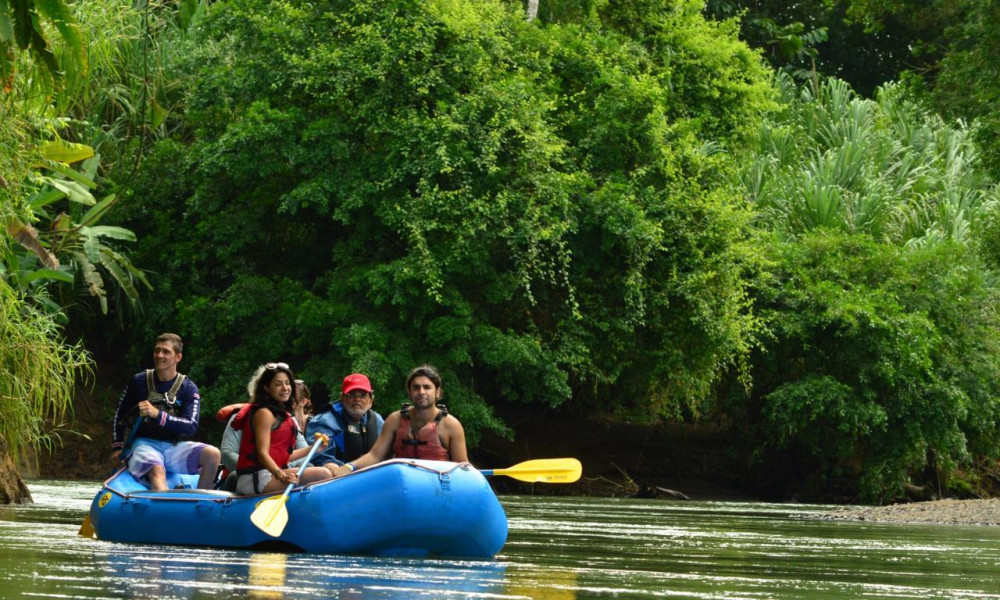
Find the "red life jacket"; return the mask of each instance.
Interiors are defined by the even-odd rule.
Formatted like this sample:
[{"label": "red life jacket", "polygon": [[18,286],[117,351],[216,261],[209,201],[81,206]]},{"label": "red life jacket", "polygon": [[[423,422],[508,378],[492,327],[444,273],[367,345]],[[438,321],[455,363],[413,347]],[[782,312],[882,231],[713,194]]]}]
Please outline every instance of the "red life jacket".
[{"label": "red life jacket", "polygon": [[[257,461],[256,446],[252,422],[255,411],[264,407],[248,404],[237,415],[232,424],[233,428],[242,429],[242,435],[236,467],[239,474],[253,473],[265,467]],[[282,416],[275,417],[281,420],[270,432],[270,442],[269,455],[281,469],[286,468],[295,443],[298,426],[293,416],[285,410]]]},{"label": "red life jacket", "polygon": [[216,414],[216,418],[219,423],[225,424],[234,413],[248,406],[248,403],[235,403],[223,407],[218,410]]},{"label": "red life jacket", "polygon": [[411,430],[408,404],[404,404],[400,412],[400,424],[396,432],[393,449],[395,458],[410,458],[434,460],[450,460],[450,455],[447,449],[442,445],[436,430],[438,423],[448,414],[446,408],[442,405],[438,405],[439,411],[435,419],[427,423],[414,435]]}]

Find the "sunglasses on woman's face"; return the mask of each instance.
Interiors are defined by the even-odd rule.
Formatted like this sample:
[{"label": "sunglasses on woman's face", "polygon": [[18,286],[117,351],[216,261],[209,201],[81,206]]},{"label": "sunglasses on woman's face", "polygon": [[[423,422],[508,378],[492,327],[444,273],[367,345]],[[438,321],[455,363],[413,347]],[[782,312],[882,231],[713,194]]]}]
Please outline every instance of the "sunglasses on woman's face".
[{"label": "sunglasses on woman's face", "polygon": [[275,363],[272,362],[265,365],[266,369],[270,370],[281,369],[290,369],[289,365],[283,362],[279,362]]}]

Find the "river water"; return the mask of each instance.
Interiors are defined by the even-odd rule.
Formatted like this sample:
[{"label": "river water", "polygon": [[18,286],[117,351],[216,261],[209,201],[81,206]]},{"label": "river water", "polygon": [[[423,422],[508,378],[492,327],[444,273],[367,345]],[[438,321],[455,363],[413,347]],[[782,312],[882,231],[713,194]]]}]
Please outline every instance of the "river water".
[{"label": "river water", "polygon": [[494,561],[412,560],[116,544],[77,537],[77,532],[99,483],[39,480],[28,482],[36,504],[0,507],[0,598],[327,599],[505,599],[578,600],[602,598],[805,599],[854,598],[1000,598],[1000,528],[878,524],[820,520],[812,517],[832,507],[802,505],[591,498],[501,496],[510,521],[510,539]]}]

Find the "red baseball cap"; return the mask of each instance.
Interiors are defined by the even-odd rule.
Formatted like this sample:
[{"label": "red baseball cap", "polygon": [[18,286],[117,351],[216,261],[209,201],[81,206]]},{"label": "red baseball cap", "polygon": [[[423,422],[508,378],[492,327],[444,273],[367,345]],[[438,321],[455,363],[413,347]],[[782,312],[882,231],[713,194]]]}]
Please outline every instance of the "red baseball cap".
[{"label": "red baseball cap", "polygon": [[342,392],[343,394],[347,394],[352,391],[358,389],[371,393],[373,391],[369,380],[365,375],[357,373],[346,376],[343,381]]}]

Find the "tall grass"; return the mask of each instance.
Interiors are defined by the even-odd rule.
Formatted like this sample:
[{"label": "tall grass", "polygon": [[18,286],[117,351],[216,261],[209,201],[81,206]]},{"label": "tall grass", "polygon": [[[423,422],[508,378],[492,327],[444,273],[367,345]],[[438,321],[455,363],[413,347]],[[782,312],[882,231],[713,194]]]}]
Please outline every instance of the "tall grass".
[{"label": "tall grass", "polygon": [[91,364],[89,356],[79,345],[64,342],[60,326],[49,316],[35,310],[18,295],[4,280],[0,278],[0,436],[5,437],[12,455],[25,457],[28,449],[41,446],[51,449],[56,439],[57,431],[72,413],[72,398],[78,376],[89,372]]}]

